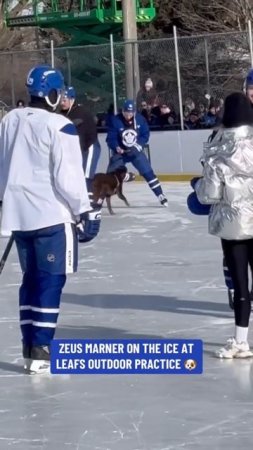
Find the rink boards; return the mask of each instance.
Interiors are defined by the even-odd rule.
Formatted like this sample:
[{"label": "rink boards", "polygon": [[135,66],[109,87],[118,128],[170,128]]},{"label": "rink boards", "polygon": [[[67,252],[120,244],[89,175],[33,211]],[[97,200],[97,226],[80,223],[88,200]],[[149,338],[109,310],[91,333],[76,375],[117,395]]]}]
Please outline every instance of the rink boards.
[{"label": "rink boards", "polygon": [[[199,162],[203,147],[203,142],[207,141],[208,137],[211,133],[211,130],[196,130],[192,131],[188,130],[186,131],[157,131],[151,132],[150,139],[150,155],[152,167],[161,180],[162,181],[187,181],[194,175],[201,173],[201,166]],[[98,171],[105,171],[108,163],[109,154],[107,145],[105,141],[107,135],[102,132],[99,136],[102,149],[100,161],[99,162]]]}]

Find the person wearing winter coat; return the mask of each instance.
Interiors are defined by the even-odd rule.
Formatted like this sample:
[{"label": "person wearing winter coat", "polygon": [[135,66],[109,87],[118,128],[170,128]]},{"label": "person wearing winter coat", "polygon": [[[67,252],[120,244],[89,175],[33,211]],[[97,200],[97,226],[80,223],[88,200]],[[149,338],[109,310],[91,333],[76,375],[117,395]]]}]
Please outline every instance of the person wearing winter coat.
[{"label": "person wearing winter coat", "polygon": [[248,343],[248,329],[251,309],[248,274],[248,267],[253,268],[253,111],[249,99],[242,93],[238,92],[228,96],[225,101],[222,125],[211,143],[206,144],[202,158],[203,168],[203,177],[196,182],[195,189],[199,202],[204,205],[212,205],[209,214],[209,233],[221,238],[222,246],[227,265],[231,275],[234,287],[234,307],[235,327],[234,336],[228,340],[227,344],[216,352],[216,356],[227,359],[236,358],[245,358],[253,356]]}]

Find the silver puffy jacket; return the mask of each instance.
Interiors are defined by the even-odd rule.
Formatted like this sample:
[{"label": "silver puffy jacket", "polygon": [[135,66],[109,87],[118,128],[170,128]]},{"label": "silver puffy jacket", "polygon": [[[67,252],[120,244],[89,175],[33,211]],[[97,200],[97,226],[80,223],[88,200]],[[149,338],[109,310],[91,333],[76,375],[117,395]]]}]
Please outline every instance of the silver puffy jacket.
[{"label": "silver puffy jacket", "polygon": [[209,216],[209,233],[228,240],[240,240],[253,238],[253,127],[249,126],[240,126],[240,127],[228,129],[220,129],[211,143],[205,144],[203,157],[201,159],[204,167],[203,172],[203,178],[198,181],[196,185],[196,193],[199,200],[202,204],[212,204]]}]

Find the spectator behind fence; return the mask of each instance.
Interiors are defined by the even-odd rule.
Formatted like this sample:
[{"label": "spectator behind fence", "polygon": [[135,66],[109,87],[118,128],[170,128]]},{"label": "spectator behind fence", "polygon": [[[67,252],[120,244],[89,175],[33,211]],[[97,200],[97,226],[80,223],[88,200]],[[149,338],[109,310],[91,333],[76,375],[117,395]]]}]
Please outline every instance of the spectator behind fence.
[{"label": "spectator behind fence", "polygon": [[193,110],[189,112],[189,116],[187,120],[184,122],[186,129],[191,130],[201,129],[201,124],[199,116],[199,112],[195,109],[193,109]]},{"label": "spectator behind fence", "polygon": [[[214,128],[220,124],[222,118],[223,110],[222,108],[223,102],[222,98],[217,100],[213,97],[207,101],[198,102],[189,97],[185,101],[183,108],[184,129],[188,129],[193,130],[197,129]],[[154,99],[154,105],[152,106],[146,100],[141,101],[139,113],[146,119],[149,126],[152,130],[152,127],[170,129],[180,129],[180,118],[179,113],[175,110],[171,101],[167,101],[168,93],[165,93],[163,98],[158,94]],[[107,112],[101,112],[97,114],[97,127],[109,128],[114,115],[114,109],[113,104],[110,104]],[[197,103],[198,107],[193,108]]]},{"label": "spectator behind fence", "polygon": [[207,112],[207,109],[204,103],[199,103],[198,108],[199,113],[199,117],[202,123],[203,121],[204,123],[204,118]]},{"label": "spectator behind fence", "polygon": [[156,96],[156,92],[154,88],[153,87],[153,82],[151,78],[148,78],[145,82],[144,84],[137,94],[137,100],[136,98],[137,107],[138,111],[141,111],[141,106],[142,102],[146,102],[148,106],[153,107],[155,103]]},{"label": "spectator behind fence", "polygon": [[189,111],[196,110],[195,102],[194,102],[192,98],[188,97],[187,97],[185,101],[185,105],[184,103],[185,109],[186,107]]},{"label": "spectator behind fence", "polygon": [[177,117],[175,111],[173,111],[173,107],[165,103],[163,103],[160,107],[160,114],[159,123],[161,127],[163,127],[167,125],[174,125],[177,121]]},{"label": "spectator behind fence", "polygon": [[151,114],[151,125],[163,127],[166,126],[170,126],[174,125],[177,121],[177,116],[172,106],[167,104],[167,103],[162,101],[160,105],[153,108],[152,107]]},{"label": "spectator behind fence", "polygon": [[218,125],[220,121],[217,110],[216,109],[216,105],[213,103],[211,103],[209,107],[208,111],[203,118],[203,126],[206,128],[210,128],[214,127]]},{"label": "spectator behind fence", "polygon": [[148,103],[144,101],[141,102],[141,107],[140,111],[142,116],[146,119],[147,122],[150,126],[152,123],[152,117],[151,113],[152,109],[150,104],[149,106]]},{"label": "spectator behind fence", "polygon": [[24,108],[25,106],[25,102],[21,99],[19,99],[16,104],[16,107],[19,108]]},{"label": "spectator behind fence", "polygon": [[189,108],[189,107],[184,105],[183,108],[183,115],[184,121],[185,121],[189,120],[190,112],[191,112]]}]

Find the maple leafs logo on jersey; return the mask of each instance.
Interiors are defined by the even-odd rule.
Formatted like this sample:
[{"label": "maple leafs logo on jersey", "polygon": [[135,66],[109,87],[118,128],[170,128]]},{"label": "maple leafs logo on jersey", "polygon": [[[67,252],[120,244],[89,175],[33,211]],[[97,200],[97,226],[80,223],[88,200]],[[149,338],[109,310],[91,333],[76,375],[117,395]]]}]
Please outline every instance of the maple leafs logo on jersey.
[{"label": "maple leafs logo on jersey", "polygon": [[135,130],[131,129],[126,129],[128,130],[124,130],[124,131],[122,134],[122,143],[127,147],[131,147],[135,145],[137,141],[137,133]]}]

